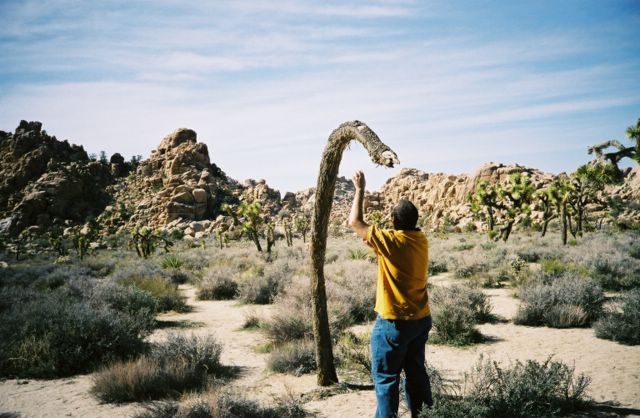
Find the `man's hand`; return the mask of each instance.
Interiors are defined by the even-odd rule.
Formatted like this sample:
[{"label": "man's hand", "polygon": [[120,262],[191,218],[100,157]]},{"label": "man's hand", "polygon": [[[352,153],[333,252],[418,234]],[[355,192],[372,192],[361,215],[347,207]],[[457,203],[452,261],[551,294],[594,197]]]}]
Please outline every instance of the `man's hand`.
[{"label": "man's hand", "polygon": [[354,175],[352,179],[356,190],[364,190],[366,183],[365,176],[362,170],[357,170]]}]

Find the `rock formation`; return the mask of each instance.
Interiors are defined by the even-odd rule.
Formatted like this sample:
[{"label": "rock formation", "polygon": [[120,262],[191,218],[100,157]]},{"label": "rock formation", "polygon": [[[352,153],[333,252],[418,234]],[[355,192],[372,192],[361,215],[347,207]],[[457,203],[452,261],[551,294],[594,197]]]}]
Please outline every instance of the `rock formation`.
[{"label": "rock formation", "polygon": [[[258,200],[265,214],[273,219],[283,212],[311,211],[315,203],[315,188],[284,195],[270,187],[265,180],[245,180],[242,184],[230,178],[210,160],[207,144],[197,142],[196,132],[189,129],[179,129],[165,137],[147,159],[139,163],[136,169],[118,153],[105,162],[92,161],[82,147],[58,140],[44,131],[40,122],[21,121],[14,133],[0,132],[0,235],[14,235],[27,228],[45,230],[53,225],[63,227],[86,222],[89,217],[96,217],[108,234],[134,225],[180,229],[189,237],[198,238],[209,234],[216,228],[231,222],[220,213],[221,204]],[[365,212],[380,211],[388,217],[394,204],[402,197],[412,200],[420,210],[423,224],[429,229],[437,229],[447,221],[460,230],[470,223],[482,227],[473,217],[466,199],[480,181],[505,182],[512,173],[525,173],[538,189],[551,182],[557,176],[522,166],[487,163],[472,175],[460,174],[427,173],[414,168],[405,168],[398,175],[388,179],[379,191],[367,192],[365,200]],[[640,167],[624,170],[624,181],[621,185],[607,186],[600,199],[614,198],[624,203],[618,220],[627,224],[640,223]],[[346,222],[354,189],[350,179],[339,177],[336,182],[331,219],[332,228],[338,228]],[[593,205],[589,208],[592,220],[606,216],[603,206]],[[534,204],[532,217],[535,222],[540,219],[541,213]]]},{"label": "rock formation", "polygon": [[109,200],[107,188],[113,181],[109,168],[98,162],[90,161],[83,147],[69,144],[66,140],[60,141],[43,131],[41,122],[31,122],[21,121],[14,134],[0,131],[0,233],[16,234],[28,227],[46,228],[55,225],[63,226],[72,223],[82,222],[89,216],[96,216],[102,211]]},{"label": "rock formation", "polygon": [[[211,163],[207,145],[197,142],[197,135],[193,130],[181,128],[165,137],[147,160],[142,161],[137,168],[136,173],[118,185],[114,198],[116,205],[121,204],[130,209],[131,216],[126,221],[127,225],[143,225],[153,227],[176,226],[181,224],[185,228],[193,221],[212,219],[216,217],[223,201],[233,201],[234,189],[238,195],[243,190],[235,181],[229,180],[217,166]],[[104,222],[117,224],[123,221],[118,216],[104,219]],[[201,226],[194,226],[199,230]]]}]

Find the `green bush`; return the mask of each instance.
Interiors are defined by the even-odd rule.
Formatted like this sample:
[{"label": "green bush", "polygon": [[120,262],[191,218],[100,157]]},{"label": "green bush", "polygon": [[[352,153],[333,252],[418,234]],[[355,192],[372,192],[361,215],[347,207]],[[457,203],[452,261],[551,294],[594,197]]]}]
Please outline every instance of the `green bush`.
[{"label": "green bush", "polygon": [[601,319],[597,321],[594,325],[596,336],[599,338],[607,339],[630,345],[640,345],[640,289],[634,289],[627,292],[621,296],[620,310],[610,310],[606,312]]},{"label": "green bush", "polygon": [[272,303],[277,295],[281,293],[287,284],[290,283],[294,270],[293,266],[285,260],[278,259],[264,268],[260,273],[252,277],[246,277],[239,282],[239,299],[246,303],[261,304],[268,304]]},{"label": "green bush", "polygon": [[96,306],[92,303],[75,301],[59,292],[37,298],[22,304],[15,304],[0,315],[0,335],[12,337],[0,339],[0,373],[4,376],[39,377],[51,377],[64,376],[91,371],[98,366],[114,360],[128,358],[143,351],[145,347],[143,339],[150,331],[150,316],[148,311],[140,311],[136,314],[124,313],[105,306]]},{"label": "green bush", "polygon": [[131,276],[120,280],[117,284],[130,287],[134,287],[149,292],[156,301],[158,312],[166,312],[170,311],[183,312],[189,311],[189,307],[186,304],[185,297],[180,294],[176,284],[172,283],[164,277]]},{"label": "green bush", "polygon": [[604,294],[601,287],[595,282],[570,274],[556,279],[549,284],[538,281],[518,289],[518,294],[522,302],[513,321],[517,324],[538,326],[543,325],[556,328],[579,327],[588,326],[601,316],[604,299]]},{"label": "green bush", "polygon": [[449,288],[434,287],[431,293],[431,308],[434,326],[434,332],[430,337],[431,342],[438,344],[467,345],[479,342],[483,339],[475,324],[491,319],[491,306],[486,296],[481,290],[460,286],[453,286]]},{"label": "green bush", "polygon": [[448,270],[447,263],[443,261],[435,260],[431,259],[429,260],[428,269],[428,274],[429,276],[434,275],[436,275],[443,272],[447,272]]},{"label": "green bush", "polygon": [[212,336],[200,337],[193,336],[187,337],[172,334],[168,336],[166,342],[154,346],[150,354],[141,357],[134,361],[116,363],[100,372],[95,376],[92,391],[99,399],[105,402],[125,402],[158,399],[167,397],[174,398],[184,392],[205,389],[210,377],[223,375],[226,371],[219,361],[222,347]]},{"label": "green bush", "polygon": [[293,341],[311,337],[313,334],[312,324],[307,315],[301,314],[294,314],[286,309],[273,314],[271,318],[264,323],[264,329],[268,338],[275,343]]},{"label": "green bush", "polygon": [[547,258],[540,261],[541,269],[544,272],[549,274],[554,277],[558,277],[562,275],[567,271],[568,271],[568,267],[566,263],[557,258]]},{"label": "green bush", "polygon": [[591,269],[593,278],[598,281],[603,288],[616,291],[632,289],[640,286],[640,267],[637,266],[638,263],[633,259],[599,255],[589,260],[588,265]]},{"label": "green bush", "polygon": [[96,287],[91,294],[91,299],[94,304],[103,304],[114,310],[133,316],[146,316],[152,324],[157,308],[157,302],[149,292],[133,287],[125,287],[117,285],[113,283],[105,283]]},{"label": "green bush", "polygon": [[471,372],[466,375],[465,384],[465,392],[460,396],[445,396],[437,392],[434,407],[421,413],[419,417],[538,417],[542,416],[549,417],[561,415],[587,408],[590,402],[586,394],[591,379],[582,374],[575,377],[575,370],[561,362],[552,361],[550,358],[541,363],[529,360],[524,363],[518,361],[509,368],[503,368],[497,362],[482,358]]},{"label": "green bush", "polygon": [[301,340],[299,341],[294,341],[275,347],[269,356],[267,363],[267,367],[271,370],[276,372],[293,374],[298,376],[306,373],[310,373],[316,370],[315,347],[312,340]]},{"label": "green bush", "polygon": [[224,300],[236,298],[238,291],[238,283],[233,279],[231,270],[227,268],[215,268],[208,271],[201,281],[197,284],[197,291],[196,295],[199,300]]},{"label": "green bush", "polygon": [[173,254],[168,254],[163,257],[161,263],[162,268],[167,269],[179,269],[184,263],[184,261],[177,256]]}]

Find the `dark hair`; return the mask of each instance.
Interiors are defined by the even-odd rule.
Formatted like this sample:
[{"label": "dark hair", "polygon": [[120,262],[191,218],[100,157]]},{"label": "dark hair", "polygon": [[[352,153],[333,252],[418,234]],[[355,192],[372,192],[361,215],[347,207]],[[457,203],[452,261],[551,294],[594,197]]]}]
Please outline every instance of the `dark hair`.
[{"label": "dark hair", "polygon": [[419,215],[417,209],[411,201],[405,199],[401,199],[392,211],[392,221],[395,230],[415,230]]}]

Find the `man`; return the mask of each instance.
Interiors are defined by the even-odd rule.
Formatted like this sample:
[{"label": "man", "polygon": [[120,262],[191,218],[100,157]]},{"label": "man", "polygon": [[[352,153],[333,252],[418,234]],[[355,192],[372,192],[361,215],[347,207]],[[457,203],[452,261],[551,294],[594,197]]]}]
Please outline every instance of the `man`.
[{"label": "man", "polygon": [[392,212],[393,230],[385,230],[366,224],[363,219],[363,204],[365,180],[363,171],[357,171],[353,177],[355,194],[348,224],[378,254],[378,272],[375,310],[378,314],[371,337],[372,376],[375,386],[377,401],[376,418],[396,417],[398,410],[400,372],[405,370],[405,396],[412,417],[416,418],[422,408],[433,404],[430,383],[425,367],[425,346],[432,324],[426,287],[426,280],[428,264],[428,243],[425,235],[417,228],[418,210],[409,200],[401,200]]}]

